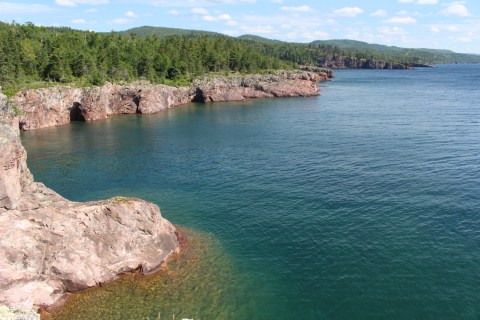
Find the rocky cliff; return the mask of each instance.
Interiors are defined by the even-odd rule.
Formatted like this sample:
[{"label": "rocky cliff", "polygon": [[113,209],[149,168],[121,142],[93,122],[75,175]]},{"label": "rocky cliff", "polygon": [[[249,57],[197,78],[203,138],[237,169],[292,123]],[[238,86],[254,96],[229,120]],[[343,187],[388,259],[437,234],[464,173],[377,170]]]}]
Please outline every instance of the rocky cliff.
[{"label": "rocky cliff", "polygon": [[272,97],[293,97],[318,95],[318,82],[327,80],[333,76],[331,72],[319,68],[315,70],[293,71],[288,72],[284,71],[269,75],[258,75],[219,77],[207,77],[195,80],[191,87],[172,87],[164,85],[154,85],[147,83],[136,83],[128,85],[120,85],[108,83],[100,87],[82,88],[75,88],[67,86],[29,90],[20,92],[15,95],[12,102],[20,112],[19,121],[21,130],[28,130],[66,124],[72,121],[89,121],[108,118],[112,114],[147,114],[186,104],[192,101],[208,102],[213,101],[241,101],[249,98]]},{"label": "rocky cliff", "polygon": [[400,70],[411,69],[418,67],[430,67],[429,65],[414,63],[396,63],[384,61],[368,59],[360,59],[353,57],[349,57],[338,55],[329,55],[317,61],[318,65],[322,67],[328,68],[341,69],[396,69]]},{"label": "rocky cliff", "polygon": [[193,84],[195,93],[194,101],[205,102],[234,101],[242,101],[251,98],[293,97],[297,97],[318,95],[318,82],[328,80],[327,74],[322,75],[314,72],[302,71],[304,72],[290,72],[282,71],[275,74],[267,75],[234,76],[226,77],[207,77],[196,79]]},{"label": "rocky cliff", "polygon": [[169,108],[185,104],[191,101],[191,89],[171,87],[163,85],[152,85],[148,83],[136,83],[124,86],[108,83],[100,87],[82,88],[76,88],[68,86],[62,86],[22,91],[15,95],[12,102],[21,111],[19,119],[21,130],[29,130],[66,124],[73,120],[89,121],[103,119],[116,114],[154,113]]},{"label": "rocky cliff", "polygon": [[[0,112],[4,117],[0,122],[0,205],[0,303],[22,309],[51,305],[60,301],[66,292],[79,290],[113,279],[120,274],[140,268],[142,272],[155,271],[166,258],[177,250],[178,245],[175,227],[161,216],[158,206],[138,199],[124,198],[114,198],[103,201],[80,203],[68,201],[41,183],[35,182],[26,165],[26,153],[20,142],[18,127],[15,120],[7,124],[3,119],[13,119],[4,96],[0,93]],[[58,105],[67,108],[63,102]],[[59,115],[55,120],[63,118]]]}]

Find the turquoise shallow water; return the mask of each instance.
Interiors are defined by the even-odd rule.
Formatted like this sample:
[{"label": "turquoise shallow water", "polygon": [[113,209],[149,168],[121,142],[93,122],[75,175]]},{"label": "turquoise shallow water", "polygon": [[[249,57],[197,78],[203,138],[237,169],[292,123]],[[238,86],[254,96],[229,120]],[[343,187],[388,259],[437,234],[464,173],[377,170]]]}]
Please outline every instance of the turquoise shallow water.
[{"label": "turquoise shallow water", "polygon": [[165,217],[177,224],[213,234],[231,258],[241,287],[237,298],[234,291],[226,301],[235,301],[235,319],[480,319],[480,99],[480,65],[447,65],[411,71],[367,70],[338,70],[334,81],[322,85],[322,96],[293,99],[254,100],[242,103],[195,104],[151,116],[121,116],[92,123],[81,123],[24,133],[22,137],[31,170],[36,178],[70,199],[82,201],[100,199],[119,194],[144,198],[159,204]]}]

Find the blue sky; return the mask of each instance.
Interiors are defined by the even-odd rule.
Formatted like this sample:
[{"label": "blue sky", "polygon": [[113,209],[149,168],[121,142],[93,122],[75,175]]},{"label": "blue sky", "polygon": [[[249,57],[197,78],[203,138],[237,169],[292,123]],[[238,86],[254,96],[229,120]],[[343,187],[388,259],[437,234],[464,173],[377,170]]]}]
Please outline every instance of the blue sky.
[{"label": "blue sky", "polygon": [[39,25],[54,26],[67,26],[78,29],[100,31],[123,30],[138,26],[148,25],[214,31],[234,36],[245,34],[253,34],[279,40],[298,42],[308,42],[318,39],[352,39],[375,43],[408,47],[421,47],[449,49],[459,52],[480,53],[480,0],[455,1],[443,0],[310,0],[301,1],[285,0],[191,0],[183,1],[161,0],[50,0],[46,1],[36,0],[4,1],[0,0],[0,20],[7,22],[14,20],[21,23],[29,21]]}]

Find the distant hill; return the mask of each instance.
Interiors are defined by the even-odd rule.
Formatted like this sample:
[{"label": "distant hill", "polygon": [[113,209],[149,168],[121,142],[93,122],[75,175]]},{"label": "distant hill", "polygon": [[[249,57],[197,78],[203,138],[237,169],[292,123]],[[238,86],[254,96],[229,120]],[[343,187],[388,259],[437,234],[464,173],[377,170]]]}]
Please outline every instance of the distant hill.
[{"label": "distant hill", "polygon": [[342,39],[334,39],[330,40],[318,40],[311,42],[312,44],[323,45],[331,45],[340,48],[344,49],[348,48],[367,49],[371,49],[381,51],[393,51],[403,49],[399,47],[376,44],[371,44],[366,42],[354,40]]},{"label": "distant hill", "polygon": [[237,38],[242,40],[246,40],[259,42],[268,43],[279,43],[283,42],[279,40],[275,40],[259,36],[249,34],[245,34],[238,37]]},{"label": "distant hill", "polygon": [[[476,54],[469,54],[457,53],[450,50],[429,49],[423,48],[419,49],[405,48],[376,44],[353,40],[344,39],[322,40],[317,40],[308,44],[284,42],[250,34],[243,35],[236,38],[214,32],[173,28],[145,26],[126,30],[118,33],[125,35],[134,34],[140,37],[155,35],[162,39],[171,36],[208,36],[223,37],[253,43],[257,43],[263,54],[268,53],[280,58],[298,63],[309,62],[294,58],[298,56],[306,56],[304,52],[309,51],[307,60],[311,60],[317,55],[329,55],[334,54],[359,58],[398,62],[423,63],[431,64],[444,63],[480,63],[480,55]],[[293,58],[287,54],[282,54],[281,50],[293,52]],[[315,55],[310,51],[315,50]]]},{"label": "distant hill", "polygon": [[194,30],[174,28],[159,27],[145,26],[141,26],[143,27],[138,27],[119,32],[117,33],[124,34],[135,34],[138,36],[142,37],[151,35],[155,35],[161,38],[171,36],[222,36],[226,37],[226,35],[214,32]]},{"label": "distant hill", "polygon": [[0,86],[13,93],[19,89],[54,83],[71,83],[79,85],[99,85],[106,81],[115,82],[128,82],[138,80],[148,80],[153,83],[185,85],[197,77],[212,73],[267,73],[273,70],[292,69],[301,66],[322,66],[360,68],[397,68],[439,63],[480,63],[480,55],[462,54],[447,50],[421,49],[410,49],[374,44],[351,40],[339,40],[317,41],[310,43],[295,43],[279,41],[252,35],[244,35],[237,38],[213,32],[159,27],[144,26],[119,32],[96,32],[77,30],[65,27],[43,27],[32,24],[5,23],[0,21]]},{"label": "distant hill", "polygon": [[376,44],[372,44],[360,41],[343,39],[334,39],[332,40],[317,40],[312,42],[311,44],[323,46],[328,45],[336,47],[345,51],[349,51],[357,53],[361,52],[368,53],[373,53],[379,56],[384,60],[388,60],[402,58],[408,59],[413,58],[419,61],[429,63],[480,63],[480,55],[476,54],[471,54],[457,53],[450,50],[434,49],[420,48],[416,49],[412,48],[403,48],[395,46],[391,46]]}]

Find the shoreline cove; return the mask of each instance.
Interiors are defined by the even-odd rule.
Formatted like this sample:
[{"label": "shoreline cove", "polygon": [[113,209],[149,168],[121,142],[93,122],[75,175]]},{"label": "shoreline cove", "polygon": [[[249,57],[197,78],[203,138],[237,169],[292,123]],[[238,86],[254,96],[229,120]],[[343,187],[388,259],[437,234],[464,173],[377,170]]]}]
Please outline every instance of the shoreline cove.
[{"label": "shoreline cove", "polygon": [[166,260],[176,252],[176,256],[181,253],[177,230],[161,216],[158,206],[138,199],[117,197],[102,201],[82,203],[70,202],[41,183],[35,182],[27,166],[25,150],[20,142],[19,129],[24,131],[66,124],[72,121],[105,119],[114,114],[148,114],[192,102],[242,101],[251,98],[293,97],[318,95],[320,81],[325,81],[334,76],[332,72],[295,71],[264,75],[206,78],[196,80],[192,88],[177,88],[160,85],[138,84],[123,86],[108,83],[102,87],[86,88],[59,87],[29,90],[17,93],[9,102],[2,93],[0,97],[0,108],[2,119],[0,126],[0,136],[4,152],[0,160],[4,164],[0,173],[0,217],[3,226],[21,225],[20,229],[7,227],[2,229],[0,265],[3,280],[1,284],[0,304],[10,306],[30,312],[33,307],[47,310],[52,306],[56,309],[65,302],[65,294],[78,291],[108,283],[120,276],[138,270],[142,273],[161,272]]},{"label": "shoreline cove", "polygon": [[215,102],[244,101],[248,99],[286,97],[302,97],[319,95],[319,82],[327,81],[333,77],[333,71],[329,69],[309,67],[308,71],[297,70],[291,71],[279,71],[273,74],[261,75],[238,75],[206,77],[196,79],[190,87],[174,87],[163,85],[153,85],[147,82],[140,82],[124,85],[113,84],[108,82],[104,85],[99,87],[76,88],[68,86],[61,86],[39,89],[32,89],[19,92],[10,100],[16,111],[20,129],[25,131],[67,124],[72,121],[91,121],[105,119],[112,115],[125,114],[153,114],[168,109],[185,105],[192,102]]}]

